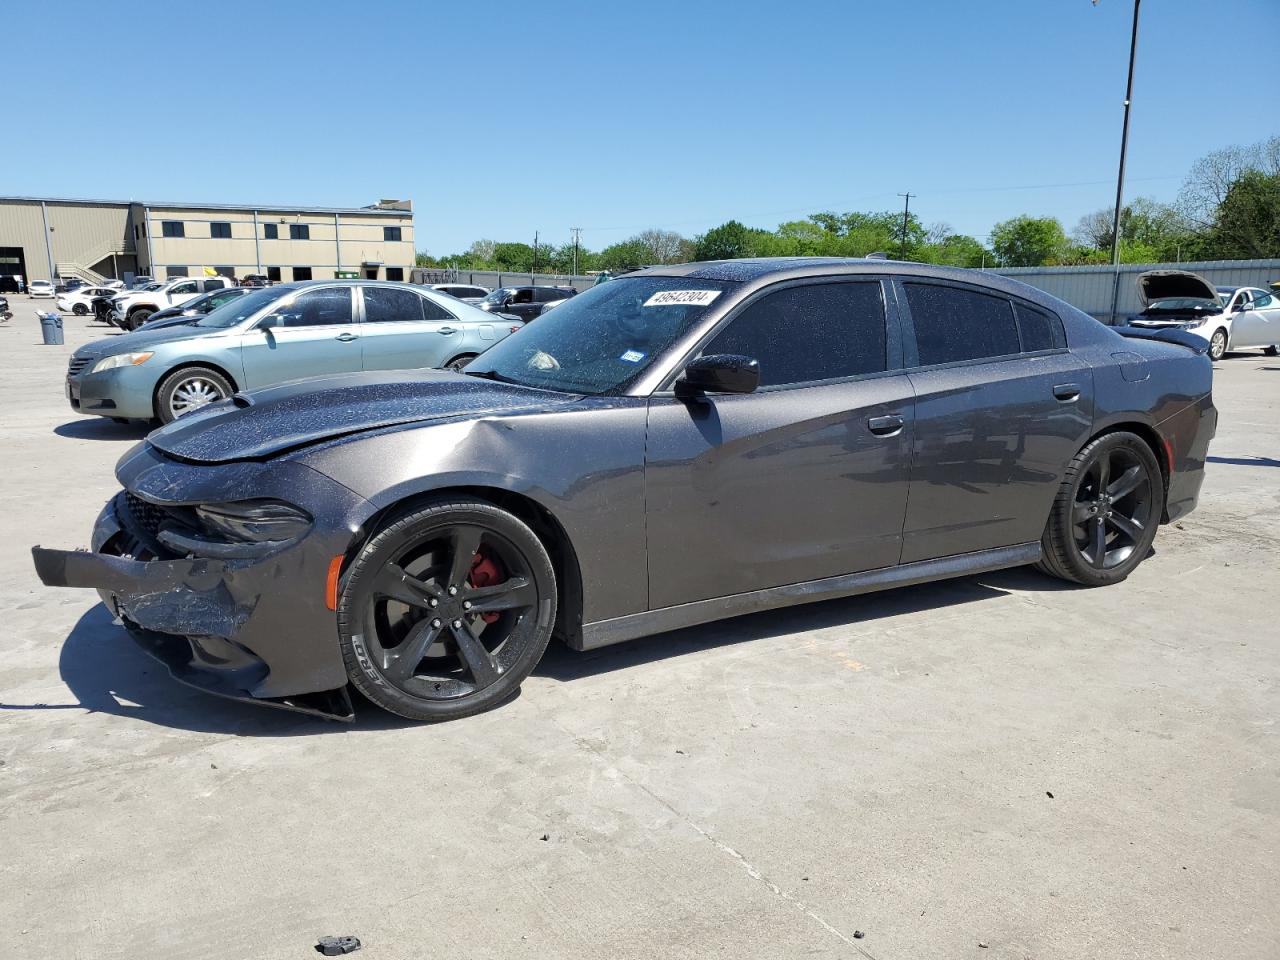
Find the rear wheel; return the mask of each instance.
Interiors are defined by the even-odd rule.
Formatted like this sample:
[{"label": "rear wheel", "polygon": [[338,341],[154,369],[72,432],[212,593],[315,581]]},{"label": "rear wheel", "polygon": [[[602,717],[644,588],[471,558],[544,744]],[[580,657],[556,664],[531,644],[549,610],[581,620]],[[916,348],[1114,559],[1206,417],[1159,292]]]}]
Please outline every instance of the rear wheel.
[{"label": "rear wheel", "polygon": [[464,354],[453,359],[446,365],[446,369],[457,372],[461,371],[468,363],[476,358],[477,354]]},{"label": "rear wheel", "polygon": [[230,397],[235,390],[225,377],[211,369],[199,367],[189,367],[173,372],[163,380],[157,392],[156,413],[162,423],[169,423],[181,416],[210,403]]},{"label": "rear wheel", "polygon": [[1274,357],[1280,354],[1280,348],[1276,345],[1272,345],[1264,348],[1264,353],[1268,356]]},{"label": "rear wheel", "polygon": [[1218,361],[1222,359],[1227,349],[1228,341],[1227,332],[1223,329],[1218,329],[1213,334],[1210,340],[1208,354],[1211,360]]},{"label": "rear wheel", "polygon": [[1059,489],[1042,539],[1043,557],[1037,568],[1054,576],[1088,586],[1100,586],[1124,580],[1149,553],[1164,506],[1164,489],[1160,469],[1151,448],[1139,437],[1126,431],[1104,435],[1085,446],[1071,463]]},{"label": "rear wheel", "polygon": [[522,521],[485,501],[443,499],[431,501],[389,522],[362,547],[345,576],[338,607],[340,645],[350,678],[356,688],[379,707],[412,720],[442,721],[468,716],[498,705],[512,696],[543,655],[551,635],[556,613],[556,577],[545,547]]},{"label": "rear wheel", "polygon": [[78,303],[73,306],[72,311],[75,316],[85,316],[88,312],[88,308],[83,304]]}]

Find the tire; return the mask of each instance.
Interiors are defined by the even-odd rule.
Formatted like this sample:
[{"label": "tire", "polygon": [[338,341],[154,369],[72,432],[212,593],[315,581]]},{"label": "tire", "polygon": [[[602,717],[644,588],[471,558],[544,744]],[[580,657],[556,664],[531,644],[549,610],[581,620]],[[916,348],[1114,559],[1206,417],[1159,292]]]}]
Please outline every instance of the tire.
[{"label": "tire", "polygon": [[1280,348],[1276,345],[1272,345],[1264,348],[1264,354],[1273,357],[1280,355]]},{"label": "tire", "polygon": [[73,304],[72,313],[77,316],[85,316],[88,312],[88,308],[83,304]]},{"label": "tire", "polygon": [[144,308],[140,308],[131,312],[126,319],[126,328],[130,331],[136,330],[148,320],[155,311]]},{"label": "tire", "polygon": [[161,382],[156,395],[156,415],[163,424],[169,423],[186,413],[212,402],[230,397],[234,392],[233,386],[222,374],[205,367],[185,367],[172,372]]},{"label": "tire", "polygon": [[463,354],[453,359],[446,364],[444,368],[452,371],[459,372],[472,360],[476,358],[477,354]]},{"label": "tire", "polygon": [[[1162,475],[1155,454],[1144,440],[1128,431],[1106,434],[1090,442],[1079,452],[1068,467],[1053,504],[1042,540],[1043,556],[1036,568],[1047,574],[1085,586],[1103,586],[1125,580],[1149,553],[1163,512],[1165,492]],[[1103,549],[1097,550],[1099,530]],[[1108,488],[1104,497],[1099,486]],[[1095,562],[1100,552],[1102,563]]]},{"label": "tire", "polygon": [[1220,328],[1212,334],[1207,352],[1212,361],[1217,361],[1221,360],[1227,351],[1228,343],[1228,338],[1225,329]]},{"label": "tire", "polygon": [[557,601],[555,573],[544,545],[522,521],[486,501],[439,496],[391,519],[358,550],[342,580],[338,608],[338,631],[342,654],[351,684],[378,707],[408,719],[433,722],[457,719],[486,711],[510,699],[544,654],[555,622]]}]

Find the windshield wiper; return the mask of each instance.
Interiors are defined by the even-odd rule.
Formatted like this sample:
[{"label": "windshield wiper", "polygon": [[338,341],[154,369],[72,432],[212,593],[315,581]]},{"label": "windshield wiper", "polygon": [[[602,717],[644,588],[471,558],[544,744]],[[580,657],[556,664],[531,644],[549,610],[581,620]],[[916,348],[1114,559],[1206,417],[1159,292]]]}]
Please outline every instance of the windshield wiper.
[{"label": "windshield wiper", "polygon": [[524,386],[521,382],[505,376],[491,370],[487,371],[473,371],[465,369],[461,371],[465,375],[497,382],[505,383]]}]

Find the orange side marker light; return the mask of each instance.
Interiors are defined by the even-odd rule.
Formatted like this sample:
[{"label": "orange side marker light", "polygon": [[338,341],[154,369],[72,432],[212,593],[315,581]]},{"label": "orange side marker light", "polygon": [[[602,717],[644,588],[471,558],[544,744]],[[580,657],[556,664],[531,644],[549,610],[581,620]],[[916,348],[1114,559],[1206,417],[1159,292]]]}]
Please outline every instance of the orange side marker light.
[{"label": "orange side marker light", "polygon": [[336,611],[338,603],[338,591],[339,579],[344,556],[338,555],[333,557],[329,565],[326,581],[325,599],[327,608],[332,611]]}]

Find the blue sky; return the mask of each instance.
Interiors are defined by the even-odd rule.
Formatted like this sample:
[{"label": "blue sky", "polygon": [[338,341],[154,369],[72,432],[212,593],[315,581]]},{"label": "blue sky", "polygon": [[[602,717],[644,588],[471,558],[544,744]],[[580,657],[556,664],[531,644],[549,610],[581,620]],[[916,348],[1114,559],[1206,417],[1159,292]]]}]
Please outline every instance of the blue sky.
[{"label": "blue sky", "polygon": [[[117,15],[100,3],[14,3],[6,11],[5,70],[28,117],[62,112],[122,122],[109,138],[81,132],[72,120],[29,128],[11,117],[0,157],[0,194],[359,206],[384,196],[414,199],[419,247],[441,255],[479,238],[566,241],[573,225],[596,250],[651,225],[692,235],[733,217],[764,228],[823,209],[898,209],[907,189],[921,217],[985,239],[992,222],[1022,212],[1060,217],[1069,231],[1081,214],[1108,205],[1113,194],[1132,3],[1127,0],[958,0],[809,3],[705,2],[556,3],[271,2],[131,3]],[[1280,133],[1280,3],[1270,0],[1146,0],[1142,23],[1126,194],[1172,200],[1191,162],[1208,151]]]}]

